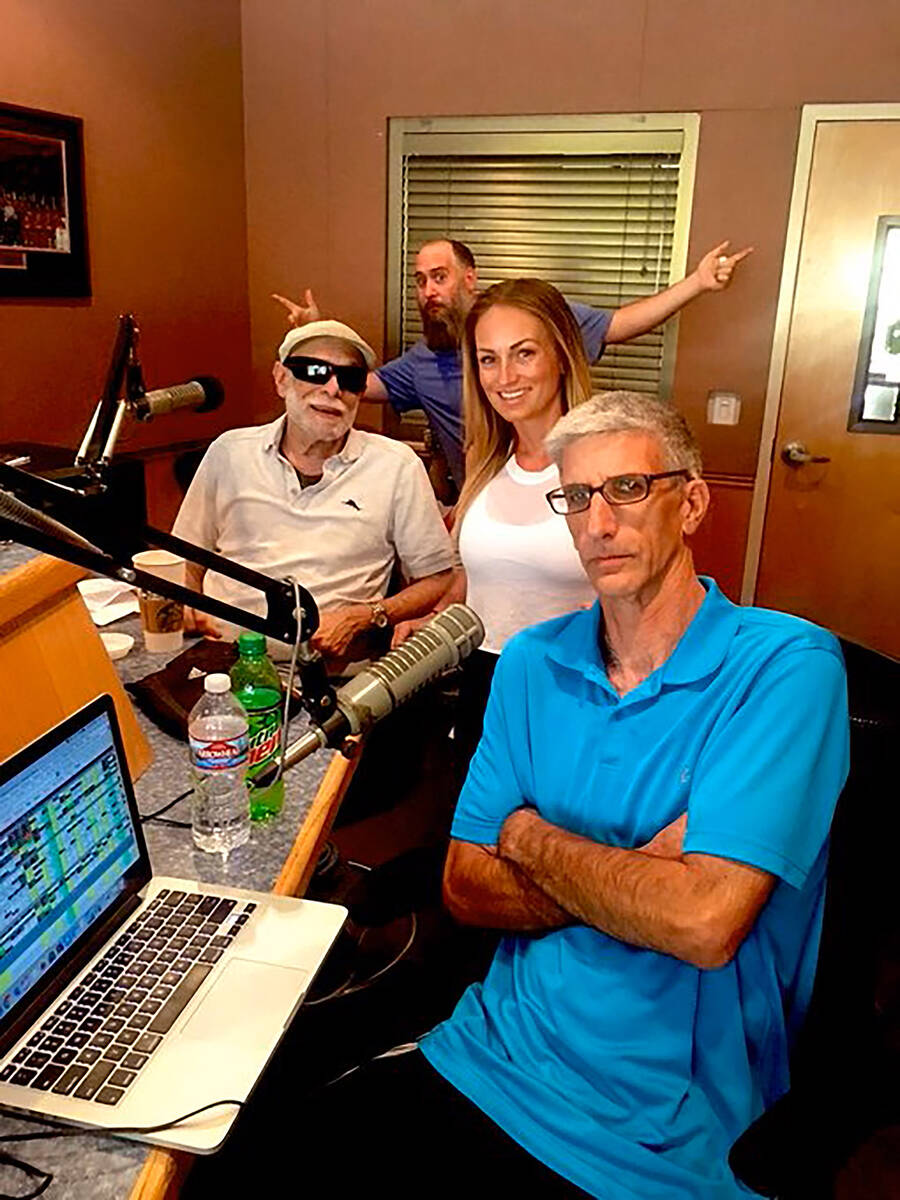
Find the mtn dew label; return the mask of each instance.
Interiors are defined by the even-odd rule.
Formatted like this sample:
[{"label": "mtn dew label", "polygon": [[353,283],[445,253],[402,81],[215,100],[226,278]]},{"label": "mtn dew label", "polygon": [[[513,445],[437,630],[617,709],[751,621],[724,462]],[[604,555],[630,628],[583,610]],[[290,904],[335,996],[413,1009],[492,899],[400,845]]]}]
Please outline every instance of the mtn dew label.
[{"label": "mtn dew label", "polygon": [[239,657],[230,670],[232,690],[246,712],[249,725],[249,746],[247,780],[249,786],[250,814],[253,820],[264,820],[278,814],[283,806],[284,785],[282,780],[267,787],[254,787],[254,778],[277,760],[280,754],[282,710],[281,684],[276,668],[266,655],[266,638],[261,634],[245,630],[238,637]]},{"label": "mtn dew label", "polygon": [[249,736],[246,779],[249,786],[251,819],[264,820],[277,814],[283,805],[284,791],[283,779],[265,788],[254,787],[254,777],[279,758],[281,745],[282,703],[280,693],[272,688],[248,687],[239,690],[235,693],[247,713],[249,728]]},{"label": "mtn dew label", "polygon": [[[281,698],[276,694],[274,703],[247,708],[249,731],[247,766],[247,777],[251,781],[260,770],[275,759],[280,749],[281,715]],[[260,689],[254,689],[256,701]],[[243,702],[243,698],[239,693],[238,698]]]}]

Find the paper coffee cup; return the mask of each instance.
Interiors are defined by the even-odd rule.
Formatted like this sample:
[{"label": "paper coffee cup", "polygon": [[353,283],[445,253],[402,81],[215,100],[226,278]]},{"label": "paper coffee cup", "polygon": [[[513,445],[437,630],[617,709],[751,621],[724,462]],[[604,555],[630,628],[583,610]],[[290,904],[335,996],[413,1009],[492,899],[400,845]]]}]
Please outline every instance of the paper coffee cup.
[{"label": "paper coffee cup", "polygon": [[[142,627],[146,651],[154,653],[174,653],[181,649],[183,642],[184,612],[182,603],[140,588],[138,595]],[[183,558],[170,552],[162,550],[147,550],[134,555],[132,561],[134,566],[146,572],[183,585],[185,581],[186,564]]]},{"label": "paper coffee cup", "polygon": [[184,585],[186,576],[186,564],[184,558],[171,552],[163,550],[146,550],[138,553],[133,556],[132,562],[135,567],[143,571],[173,582]]}]

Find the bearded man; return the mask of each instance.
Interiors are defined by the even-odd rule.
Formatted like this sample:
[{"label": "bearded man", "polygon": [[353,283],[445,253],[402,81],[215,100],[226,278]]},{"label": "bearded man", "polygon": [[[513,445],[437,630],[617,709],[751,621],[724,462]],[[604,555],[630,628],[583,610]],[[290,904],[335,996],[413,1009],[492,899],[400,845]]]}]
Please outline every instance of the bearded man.
[{"label": "bearded man", "polygon": [[[449,582],[453,551],[424,469],[413,450],[401,442],[353,428],[356,415],[375,353],[356,332],[338,321],[320,321],[290,330],[279,348],[272,378],[286,411],[269,425],[229,430],[214,441],[201,462],[172,529],[176,535],[278,579],[293,575],[312,593],[320,611],[320,624],[312,640],[334,673],[365,654],[368,634],[432,610]],[[187,585],[240,607],[258,611],[263,596],[247,585],[191,564]],[[192,614],[193,628],[216,637],[225,632],[219,623],[197,611]],[[387,596],[394,565],[398,565],[408,586]]]},{"label": "bearded man", "polygon": [[[462,242],[444,238],[426,242],[417,253],[414,277],[424,337],[402,355],[369,374],[364,399],[368,402],[389,402],[399,415],[412,409],[424,410],[435,432],[457,488],[464,479],[461,340],[466,318],[478,292],[477,269],[472,250]],[[726,241],[710,250],[687,277],[660,292],[612,310],[596,309],[584,304],[568,302],[580,327],[588,362],[599,359],[606,344],[626,342],[651,331],[701,294],[724,290],[730,282],[735,266],[752,251],[750,247],[729,255]],[[303,305],[276,294],[272,297],[285,307],[294,326],[319,319],[319,310],[311,291],[307,289]]]}]

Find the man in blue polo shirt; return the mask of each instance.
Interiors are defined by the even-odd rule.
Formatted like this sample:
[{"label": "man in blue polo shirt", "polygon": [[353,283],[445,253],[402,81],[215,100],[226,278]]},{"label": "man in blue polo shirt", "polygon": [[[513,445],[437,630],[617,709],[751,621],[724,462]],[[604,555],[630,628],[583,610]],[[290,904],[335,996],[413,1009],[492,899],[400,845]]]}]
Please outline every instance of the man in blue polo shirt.
[{"label": "man in blue polo shirt", "polygon": [[[507,644],[497,666],[480,744],[459,800],[444,879],[447,906],[464,923],[507,931],[483,982],[469,987],[450,1016],[415,1046],[396,1048],[279,1116],[303,1130],[318,1159],[337,1168],[344,1194],[389,1188],[392,1196],[592,1196],[608,1200],[737,1200],[748,1195],[727,1167],[728,1148],[747,1125],[788,1088],[788,1053],[811,996],[822,916],[828,829],[849,762],[845,677],[838,643],[828,632],[795,617],[731,604],[711,580],[696,576],[687,542],[709,505],[697,447],[683,419],[668,406],[634,393],[601,394],[562,417],[547,444],[560,466],[561,485],[547,499],[569,528],[599,601],[594,607],[525,630]],[[260,1129],[278,1141],[269,1113]]]},{"label": "man in blue polo shirt", "polygon": [[[463,327],[478,290],[476,263],[470,248],[457,240],[439,239],[425,243],[417,253],[414,277],[424,337],[402,355],[369,374],[364,400],[371,402],[389,402],[398,414],[421,408],[431,421],[457,488],[462,484],[464,473],[462,438],[462,370],[460,349]],[[729,255],[727,240],[709,251],[685,278],[654,295],[636,300],[612,312],[573,302],[569,304],[581,329],[587,360],[592,363],[600,357],[606,344],[630,341],[657,327],[701,294],[724,290],[730,283],[735,266],[752,251],[750,247]],[[320,318],[312,292],[307,289],[302,306],[278,294],[273,297],[286,308],[293,326]]]},{"label": "man in blue polo shirt", "polygon": [[498,667],[481,743],[458,805],[444,886],[452,912],[465,921],[510,929],[483,984],[469,989],[452,1016],[421,1044],[427,1062],[532,1155],[594,1196],[723,1200],[743,1194],[726,1165],[727,1148],[748,1123],[787,1089],[790,1042],[810,998],[821,923],[827,832],[848,765],[844,669],[834,637],[786,614],[733,607],[710,580],[697,579],[685,538],[697,529],[709,501],[695,445],[679,415],[659,403],[626,392],[598,397],[561,419],[547,443],[561,470],[562,486],[550,501],[565,516],[600,605],[524,632],[507,647]]}]

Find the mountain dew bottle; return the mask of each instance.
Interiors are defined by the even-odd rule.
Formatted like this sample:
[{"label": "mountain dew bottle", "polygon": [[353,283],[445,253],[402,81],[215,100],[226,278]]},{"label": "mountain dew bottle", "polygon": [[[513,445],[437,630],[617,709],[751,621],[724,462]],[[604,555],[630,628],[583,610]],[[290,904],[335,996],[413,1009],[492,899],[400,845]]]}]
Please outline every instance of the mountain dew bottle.
[{"label": "mountain dew bottle", "polygon": [[281,746],[282,711],[281,683],[277,672],[266,652],[266,639],[261,633],[243,632],[238,637],[239,657],[232,667],[230,673],[232,691],[246,711],[249,725],[249,746],[246,779],[249,786],[250,814],[252,820],[265,820],[279,814],[284,798],[284,784],[282,779],[264,788],[256,788],[253,781],[256,775],[279,758]]}]

